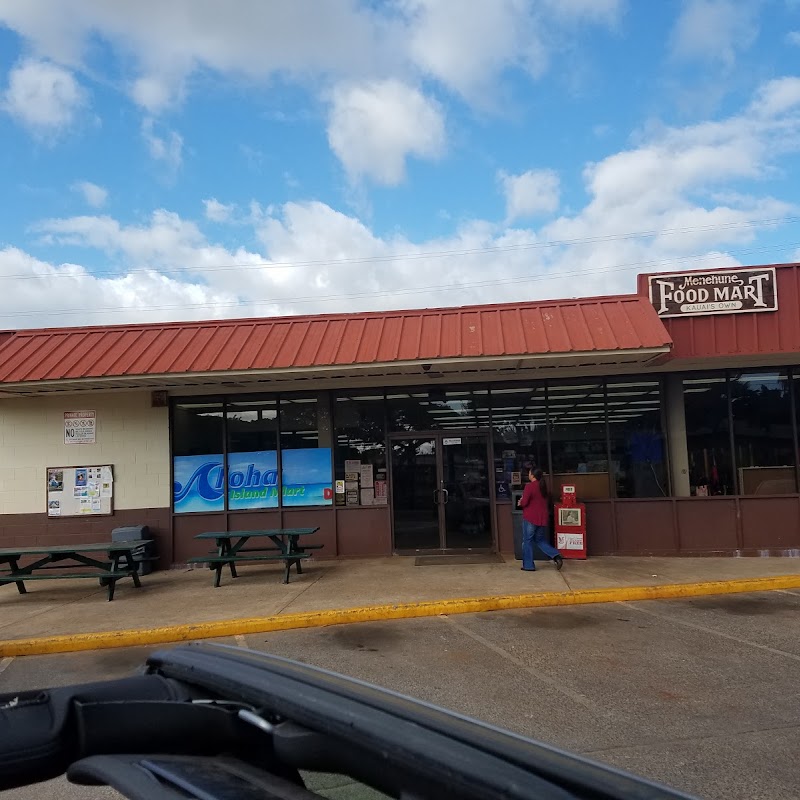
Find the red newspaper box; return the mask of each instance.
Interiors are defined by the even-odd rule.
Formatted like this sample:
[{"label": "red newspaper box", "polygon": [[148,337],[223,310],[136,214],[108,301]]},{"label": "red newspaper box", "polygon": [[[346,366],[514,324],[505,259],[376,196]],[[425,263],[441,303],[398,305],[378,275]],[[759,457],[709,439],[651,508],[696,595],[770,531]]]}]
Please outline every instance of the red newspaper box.
[{"label": "red newspaper box", "polygon": [[577,502],[574,485],[561,485],[561,502],[554,504],[555,520],[555,545],[565,559],[586,559],[586,534],[585,505]]}]

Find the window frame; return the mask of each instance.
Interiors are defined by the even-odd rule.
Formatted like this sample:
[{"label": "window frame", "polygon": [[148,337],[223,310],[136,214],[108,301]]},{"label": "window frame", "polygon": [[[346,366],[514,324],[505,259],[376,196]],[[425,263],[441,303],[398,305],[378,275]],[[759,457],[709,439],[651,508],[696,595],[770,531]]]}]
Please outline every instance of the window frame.
[{"label": "window frame", "polygon": [[[174,500],[174,488],[170,493],[170,515],[182,517],[203,514],[234,514],[291,510],[314,509],[325,509],[334,507],[333,498],[330,504],[317,504],[305,506],[295,505],[285,505],[283,501],[283,481],[281,431],[281,398],[289,399],[306,396],[316,398],[317,403],[326,402],[328,417],[332,422],[331,393],[327,391],[310,392],[248,393],[247,394],[180,396],[170,398],[169,413],[170,486],[174,487],[175,429],[175,407],[182,405],[219,403],[222,408],[222,451],[224,482],[223,509],[215,511],[197,511],[187,512],[175,511]],[[246,509],[229,508],[228,463],[228,413],[230,405],[265,401],[275,401],[277,413],[276,438],[277,444],[278,506]],[[331,492],[334,485],[334,447],[330,446],[330,457]],[[319,429],[319,415],[316,422]]]}]

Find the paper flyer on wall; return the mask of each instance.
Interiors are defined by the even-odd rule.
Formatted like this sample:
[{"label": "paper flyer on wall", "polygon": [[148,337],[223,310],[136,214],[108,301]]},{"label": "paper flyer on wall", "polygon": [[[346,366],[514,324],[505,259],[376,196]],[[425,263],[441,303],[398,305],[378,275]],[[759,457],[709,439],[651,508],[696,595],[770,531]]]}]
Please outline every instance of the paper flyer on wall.
[{"label": "paper flyer on wall", "polygon": [[100,480],[104,483],[113,483],[113,469],[109,466],[102,466],[101,471]]},{"label": "paper flyer on wall", "polygon": [[359,460],[347,459],[349,460],[345,460],[344,468],[346,473],[359,473],[361,466],[361,461]]},{"label": "paper flyer on wall", "polygon": [[48,500],[48,516],[61,516],[61,506],[59,500]]},{"label": "paper flyer on wall", "polygon": [[374,488],[362,488],[360,492],[361,505],[366,506],[370,506],[374,504]]},{"label": "paper flyer on wall", "polygon": [[48,469],[48,492],[63,492],[63,480],[64,482],[63,470],[59,469]]},{"label": "paper flyer on wall", "polygon": [[376,480],[374,486],[374,505],[386,505],[388,500],[387,482],[383,480]]},{"label": "paper flyer on wall", "polygon": [[373,488],[374,479],[373,476],[373,464],[362,464],[360,468],[360,481],[362,489],[369,489]]},{"label": "paper flyer on wall", "polygon": [[113,493],[113,485],[109,482],[103,482],[100,486],[100,498],[111,498]]}]

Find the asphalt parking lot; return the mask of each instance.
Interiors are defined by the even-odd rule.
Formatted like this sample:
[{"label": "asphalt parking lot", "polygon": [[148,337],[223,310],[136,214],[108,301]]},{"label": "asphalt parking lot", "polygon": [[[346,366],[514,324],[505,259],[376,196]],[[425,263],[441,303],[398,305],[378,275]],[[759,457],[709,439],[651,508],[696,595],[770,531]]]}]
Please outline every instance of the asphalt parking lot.
[{"label": "asphalt parking lot", "polygon": [[[505,612],[362,624],[249,636],[228,642],[305,661],[393,689],[652,778],[704,798],[781,800],[800,797],[800,590],[769,593]],[[126,675],[145,660],[148,651],[132,649],[25,658],[0,663],[0,690],[24,689]],[[8,800],[102,796],[56,783],[7,793]]]}]

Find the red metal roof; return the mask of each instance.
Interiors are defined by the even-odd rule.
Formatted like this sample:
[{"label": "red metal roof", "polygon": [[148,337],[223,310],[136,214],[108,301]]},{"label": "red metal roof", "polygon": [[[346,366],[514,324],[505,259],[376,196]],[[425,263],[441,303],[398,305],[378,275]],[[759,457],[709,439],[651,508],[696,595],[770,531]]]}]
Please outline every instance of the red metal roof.
[{"label": "red metal roof", "polygon": [[231,372],[377,364],[505,356],[520,356],[669,348],[671,339],[651,304],[643,296],[632,296],[344,315],[292,317],[16,331],[0,342],[0,384],[110,377]]},{"label": "red metal roof", "polygon": [[[764,265],[764,268],[775,268],[778,312],[714,315],[663,319],[663,323],[673,341],[672,357],[676,359],[689,359],[702,360],[726,356],[737,357],[776,355],[796,356],[800,349],[800,263]],[[639,275],[639,295],[647,297],[649,293],[649,278],[656,275]],[[729,267],[716,270],[703,270],[703,272],[725,272]],[[665,276],[687,273],[656,273]]]}]

